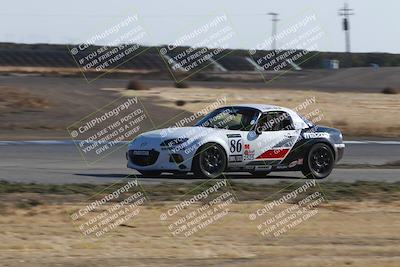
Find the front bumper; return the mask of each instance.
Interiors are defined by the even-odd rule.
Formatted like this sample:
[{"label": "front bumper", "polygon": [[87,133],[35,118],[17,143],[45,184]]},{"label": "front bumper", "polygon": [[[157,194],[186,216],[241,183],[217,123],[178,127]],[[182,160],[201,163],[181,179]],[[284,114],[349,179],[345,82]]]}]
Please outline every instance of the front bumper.
[{"label": "front bumper", "polygon": [[333,145],[335,146],[336,154],[336,158],[335,156],[336,160],[335,161],[337,162],[341,160],[343,156],[345,147],[345,144],[341,143],[342,144],[337,144]]},{"label": "front bumper", "polygon": [[[164,171],[183,172],[191,170],[192,160],[191,155],[187,155],[182,151],[178,151],[173,153],[169,150],[159,148],[161,149],[141,150],[129,149],[126,154],[127,162],[127,167],[133,169],[141,171]],[[138,155],[133,151],[148,151],[148,154],[149,155]],[[139,154],[147,154],[146,152],[139,152]]]}]

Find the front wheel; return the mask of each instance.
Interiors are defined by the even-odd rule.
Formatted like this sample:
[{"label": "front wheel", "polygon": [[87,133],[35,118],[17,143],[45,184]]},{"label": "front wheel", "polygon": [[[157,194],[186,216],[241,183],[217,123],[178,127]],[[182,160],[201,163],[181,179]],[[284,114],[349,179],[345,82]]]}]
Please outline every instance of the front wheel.
[{"label": "front wheel", "polygon": [[327,144],[319,143],[312,146],[306,158],[305,163],[303,167],[302,172],[307,178],[320,179],[327,177],[332,171],[334,166],[334,155],[332,150]]},{"label": "front wheel", "polygon": [[223,148],[219,144],[213,143],[208,143],[201,147],[196,154],[193,164],[193,171],[195,175],[208,178],[215,178],[221,175],[226,168],[227,160],[225,152]]}]

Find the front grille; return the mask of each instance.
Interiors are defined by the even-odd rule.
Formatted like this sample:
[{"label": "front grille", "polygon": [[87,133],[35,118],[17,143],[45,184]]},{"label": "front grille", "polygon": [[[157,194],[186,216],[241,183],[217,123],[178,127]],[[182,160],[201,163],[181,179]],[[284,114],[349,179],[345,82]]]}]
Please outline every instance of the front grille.
[{"label": "front grille", "polygon": [[148,166],[153,164],[157,161],[159,154],[159,152],[154,150],[149,151],[149,155],[136,155],[134,154],[134,150],[130,150],[129,153],[129,157],[132,163],[133,163],[140,166]]}]

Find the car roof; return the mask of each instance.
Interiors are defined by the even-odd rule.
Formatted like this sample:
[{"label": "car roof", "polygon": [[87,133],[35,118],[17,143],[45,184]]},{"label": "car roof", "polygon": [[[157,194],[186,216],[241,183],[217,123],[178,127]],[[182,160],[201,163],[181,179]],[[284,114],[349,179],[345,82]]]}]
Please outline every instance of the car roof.
[{"label": "car roof", "polygon": [[274,105],[258,104],[240,104],[238,105],[225,106],[228,107],[242,107],[253,108],[258,110],[262,112],[273,111],[282,111],[286,112],[291,116],[295,129],[300,129],[307,128],[308,126],[304,120],[294,111],[288,108],[286,108]]},{"label": "car roof", "polygon": [[274,105],[258,104],[239,104],[237,105],[232,105],[232,107],[247,107],[257,109],[261,111],[262,112],[273,110],[290,111],[291,111],[290,109]]}]

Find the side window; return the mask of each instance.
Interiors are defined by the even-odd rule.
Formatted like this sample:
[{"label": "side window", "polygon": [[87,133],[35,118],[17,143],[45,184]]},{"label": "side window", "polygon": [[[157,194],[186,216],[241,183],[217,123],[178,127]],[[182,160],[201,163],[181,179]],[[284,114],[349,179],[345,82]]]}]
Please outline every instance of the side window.
[{"label": "side window", "polygon": [[259,120],[257,127],[263,131],[274,131],[289,130],[293,130],[294,128],[291,117],[288,113],[280,111],[273,111],[262,114],[262,115]]}]

